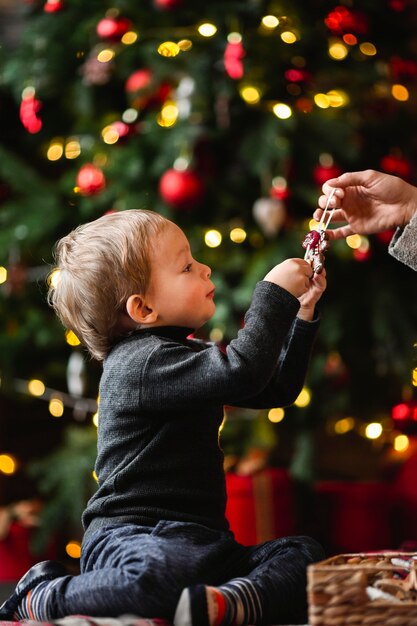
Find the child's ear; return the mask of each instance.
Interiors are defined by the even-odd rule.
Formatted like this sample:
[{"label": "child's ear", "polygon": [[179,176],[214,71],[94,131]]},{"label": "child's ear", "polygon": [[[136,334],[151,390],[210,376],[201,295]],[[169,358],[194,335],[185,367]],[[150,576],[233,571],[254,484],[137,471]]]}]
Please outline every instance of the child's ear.
[{"label": "child's ear", "polygon": [[148,306],[145,300],[142,296],[138,294],[134,294],[129,297],[126,303],[126,311],[130,318],[139,324],[151,324],[156,322],[158,316],[156,311]]}]

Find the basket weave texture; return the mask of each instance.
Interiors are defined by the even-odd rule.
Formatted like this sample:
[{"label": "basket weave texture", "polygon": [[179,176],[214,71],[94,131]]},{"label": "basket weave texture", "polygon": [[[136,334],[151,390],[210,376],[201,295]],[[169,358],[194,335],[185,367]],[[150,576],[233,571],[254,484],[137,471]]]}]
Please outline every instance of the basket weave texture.
[{"label": "basket weave texture", "polygon": [[368,625],[383,626],[417,626],[417,553],[385,552],[382,553],[342,554],[309,566],[308,571],[309,626],[364,626]]}]

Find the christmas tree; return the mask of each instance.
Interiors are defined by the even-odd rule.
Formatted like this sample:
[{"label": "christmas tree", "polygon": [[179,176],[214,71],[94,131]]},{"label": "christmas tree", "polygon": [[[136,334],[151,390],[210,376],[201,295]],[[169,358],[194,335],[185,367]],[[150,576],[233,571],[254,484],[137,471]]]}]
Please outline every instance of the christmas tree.
[{"label": "christmas tree", "polygon": [[[246,0],[207,2],[199,0],[99,0],[32,0],[15,10],[20,32],[1,50],[0,241],[0,351],[2,435],[0,445],[5,500],[13,472],[30,470],[36,485],[53,499],[46,528],[66,522],[61,512],[70,501],[75,525],[88,494],[94,489],[93,470],[97,385],[101,367],[86,356],[74,335],[63,329],[46,303],[46,278],[53,266],[53,243],[77,225],[111,212],[141,207],[158,211],[179,224],[189,236],[195,257],[212,267],[218,307],[213,321],[199,333],[209,340],[226,343],[239,329],[255,283],[274,265],[288,257],[303,256],[301,241],[313,226],[311,219],[323,181],[344,171],[375,168],[416,183],[417,83],[416,34],[417,6],[410,0],[373,0],[358,2]],[[234,465],[253,448],[268,448],[271,462],[289,467],[298,480],[310,482],[316,478],[378,478],[381,458],[390,450],[401,455],[408,443],[391,418],[392,407],[403,407],[403,424],[411,422],[417,377],[413,357],[416,312],[415,273],[387,255],[391,232],[370,237],[358,236],[333,244],[327,256],[328,289],[320,304],[322,323],[306,386],[293,407],[258,413],[228,410],[222,436],[225,450]]]}]

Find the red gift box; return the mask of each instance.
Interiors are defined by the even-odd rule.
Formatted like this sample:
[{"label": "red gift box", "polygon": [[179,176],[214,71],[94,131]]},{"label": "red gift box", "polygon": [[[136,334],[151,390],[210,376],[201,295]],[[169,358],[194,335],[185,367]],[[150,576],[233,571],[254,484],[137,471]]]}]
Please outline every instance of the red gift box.
[{"label": "red gift box", "polygon": [[253,545],[276,538],[295,534],[295,515],[293,485],[292,480],[287,470],[275,468],[268,468],[249,476],[239,475],[231,472],[226,474],[226,485],[228,498],[226,513],[229,523],[237,541],[244,545]]}]

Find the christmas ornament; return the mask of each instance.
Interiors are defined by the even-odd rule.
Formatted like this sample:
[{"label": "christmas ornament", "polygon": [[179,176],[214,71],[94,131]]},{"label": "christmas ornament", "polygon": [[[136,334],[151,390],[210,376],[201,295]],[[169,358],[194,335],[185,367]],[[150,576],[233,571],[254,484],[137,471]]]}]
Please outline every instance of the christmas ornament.
[{"label": "christmas ornament", "polygon": [[286,220],[286,208],[284,203],[281,199],[275,198],[260,198],[254,202],[252,211],[254,218],[259,225],[264,235],[271,238],[278,234]]},{"label": "christmas ornament", "polygon": [[410,177],[412,170],[411,163],[406,159],[399,155],[391,154],[386,156],[381,159],[381,168],[386,172],[392,175],[395,175],[406,179]]},{"label": "christmas ornament", "polygon": [[[328,241],[329,237],[326,233],[326,231],[333,215],[335,208],[331,210],[328,216],[326,216],[330,202],[335,192],[334,188],[330,193],[320,221],[316,229],[309,232],[305,237],[302,243],[302,247],[306,250],[304,258],[311,266],[314,273],[319,274],[323,271],[325,258],[325,253],[329,246]],[[326,217],[327,217],[327,221],[325,222]]]},{"label": "christmas ornament", "polygon": [[245,52],[241,40],[237,41],[232,41],[227,44],[224,55],[224,63],[225,69],[227,73],[232,79],[237,80],[241,79],[244,73],[242,60],[245,55]]},{"label": "christmas ornament", "polygon": [[160,179],[159,188],[159,192],[164,201],[173,207],[181,209],[189,209],[194,207],[202,199],[204,191],[203,183],[200,177],[196,172],[189,170],[180,171],[173,168],[166,171]]},{"label": "christmas ornament", "polygon": [[77,175],[76,182],[81,194],[87,196],[97,194],[105,188],[106,184],[105,177],[101,169],[92,164],[85,164],[80,169]]},{"label": "christmas ornament", "polygon": [[316,184],[321,187],[326,181],[332,178],[336,178],[342,174],[342,169],[333,163],[329,165],[324,165],[320,164],[315,167],[313,171],[313,178]]},{"label": "christmas ornament", "polygon": [[129,19],[121,17],[108,16],[99,21],[96,28],[96,32],[101,39],[117,42],[121,40],[124,34],[132,29],[132,23]]},{"label": "christmas ornament", "polygon": [[23,93],[19,113],[21,122],[28,132],[32,134],[38,133],[42,127],[42,122],[38,114],[42,106],[41,101],[35,98],[35,90],[32,88],[26,88]]},{"label": "christmas ornament", "polygon": [[329,30],[335,35],[341,36],[347,33],[353,33],[359,35],[365,35],[368,31],[368,20],[366,15],[360,11],[352,10],[342,6],[338,6],[328,14],[324,21]]},{"label": "christmas ornament", "polygon": [[168,83],[164,81],[158,83],[151,70],[145,68],[136,71],[130,75],[125,84],[125,91],[130,97],[132,106],[139,109],[150,107],[159,107],[166,101],[172,90],[172,86]]},{"label": "christmas ornament", "polygon": [[154,0],[154,5],[157,9],[164,10],[172,10],[181,7],[183,4],[183,0]]},{"label": "christmas ornament", "polygon": [[54,13],[59,11],[63,9],[64,7],[64,3],[60,0],[47,0],[44,5],[43,10],[48,13]]}]

